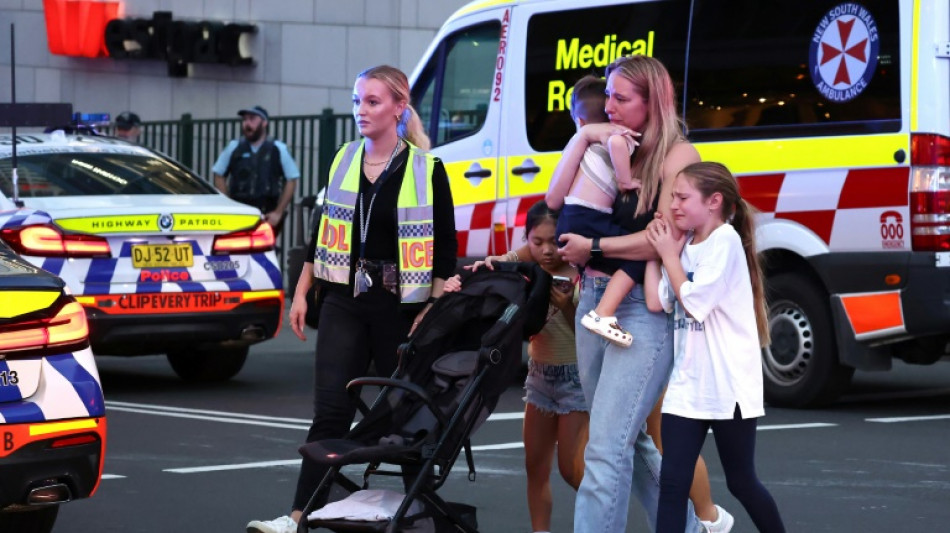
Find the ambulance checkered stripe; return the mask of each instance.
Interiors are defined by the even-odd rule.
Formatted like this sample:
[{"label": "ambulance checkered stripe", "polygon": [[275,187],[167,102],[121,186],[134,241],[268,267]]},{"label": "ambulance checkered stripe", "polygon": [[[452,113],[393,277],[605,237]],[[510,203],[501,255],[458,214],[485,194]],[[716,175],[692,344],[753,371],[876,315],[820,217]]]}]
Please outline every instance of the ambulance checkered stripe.
[{"label": "ambulance checkered stripe", "polygon": [[430,223],[426,223],[422,224],[401,224],[398,229],[399,238],[420,238],[428,235],[432,235],[433,231],[433,225]]},{"label": "ambulance checkered stripe", "polygon": [[8,398],[9,393],[7,389],[16,389],[16,387],[0,387],[0,423],[33,423],[66,419],[104,416],[105,412],[101,385],[91,350],[87,348],[81,351],[50,356],[42,359],[42,372],[44,383],[31,398]]},{"label": "ambulance checkered stripe", "polygon": [[[905,166],[861,169],[836,169],[737,176],[742,196],[761,211],[760,223],[777,219],[790,221],[808,228],[834,251],[868,251],[910,248],[909,207],[909,168]],[[525,216],[528,209],[544,196],[538,195],[512,199],[508,202],[492,202],[456,206],[456,225],[460,256],[477,258],[522,246]],[[889,212],[902,214],[904,241],[881,240],[881,217]],[[506,221],[505,231],[495,231],[492,221]]]},{"label": "ambulance checkered stripe", "polygon": [[[511,249],[520,247],[523,243],[525,217],[528,209],[538,201],[543,199],[543,195],[534,195],[510,199],[510,202],[489,202],[471,205],[456,205],[455,218],[458,242],[459,256],[481,258],[489,254],[492,250],[496,253],[504,253],[506,240]],[[491,225],[493,220],[507,220],[505,231],[496,233]],[[490,244],[495,241],[494,251]]]},{"label": "ambulance checkered stripe", "polygon": [[[775,174],[738,176],[741,195],[760,211],[762,220],[782,219],[792,221],[810,229],[834,251],[863,250],[867,251],[910,247],[909,241],[896,243],[880,238],[881,217],[887,213],[901,213],[904,224],[909,222],[909,167],[886,167],[882,168],[805,171]],[[904,233],[909,240],[909,229]]]}]

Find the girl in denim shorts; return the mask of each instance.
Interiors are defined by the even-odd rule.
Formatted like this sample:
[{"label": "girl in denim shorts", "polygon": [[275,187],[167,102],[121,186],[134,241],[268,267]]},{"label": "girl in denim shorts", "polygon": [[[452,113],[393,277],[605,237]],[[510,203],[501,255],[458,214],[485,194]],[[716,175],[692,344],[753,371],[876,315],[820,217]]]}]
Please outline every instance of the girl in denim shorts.
[{"label": "girl in denim shorts", "polygon": [[[559,470],[563,479],[576,490],[584,474],[584,451],[588,438],[589,415],[578,372],[574,328],[578,293],[576,289],[577,270],[560,258],[556,241],[557,214],[542,200],[536,203],[528,210],[525,223],[526,246],[520,250],[530,252],[530,258],[553,276],[567,278],[568,282],[555,280],[552,286],[547,321],[543,329],[530,340],[528,348],[529,360],[525,399],[526,403],[523,431],[527,480],[527,497],[533,532],[548,533],[551,525],[552,503],[550,476],[556,447]],[[493,261],[511,261],[530,260],[512,251],[503,256],[491,256],[466,268],[474,270],[483,265],[490,269]],[[458,276],[446,280],[445,291],[457,291],[461,284]]]}]

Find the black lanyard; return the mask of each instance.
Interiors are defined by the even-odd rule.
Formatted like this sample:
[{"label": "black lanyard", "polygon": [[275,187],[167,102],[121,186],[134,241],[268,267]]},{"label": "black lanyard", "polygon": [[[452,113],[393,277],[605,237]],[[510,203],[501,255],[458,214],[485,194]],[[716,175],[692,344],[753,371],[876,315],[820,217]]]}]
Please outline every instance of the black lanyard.
[{"label": "black lanyard", "polygon": [[371,193],[369,207],[365,209],[365,221],[364,219],[363,194],[361,191],[358,196],[359,220],[360,238],[361,240],[359,258],[361,260],[365,259],[365,254],[366,244],[373,205],[378,192],[382,185],[391,175],[390,168],[395,158],[402,143],[401,138],[397,143],[387,163],[382,172],[371,185],[369,192]]}]

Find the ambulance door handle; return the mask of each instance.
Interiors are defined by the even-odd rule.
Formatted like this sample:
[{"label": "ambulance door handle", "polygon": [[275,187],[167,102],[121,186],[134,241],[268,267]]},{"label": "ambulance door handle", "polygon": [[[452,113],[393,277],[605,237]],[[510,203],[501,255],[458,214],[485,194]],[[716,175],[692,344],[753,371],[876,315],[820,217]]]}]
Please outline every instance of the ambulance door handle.
[{"label": "ambulance door handle", "polygon": [[520,167],[516,167],[511,170],[513,174],[518,176],[526,174],[535,174],[539,173],[541,169],[537,166],[522,166]]},{"label": "ambulance door handle", "polygon": [[479,178],[486,178],[490,177],[492,173],[490,169],[484,169],[478,168],[480,169],[466,171],[464,174],[465,177],[470,179]]}]

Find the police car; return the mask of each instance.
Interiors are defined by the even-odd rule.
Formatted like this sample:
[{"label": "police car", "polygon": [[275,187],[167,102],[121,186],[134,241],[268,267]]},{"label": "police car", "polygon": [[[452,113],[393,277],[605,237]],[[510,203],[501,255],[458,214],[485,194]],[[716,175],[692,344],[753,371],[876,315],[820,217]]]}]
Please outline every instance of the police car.
[{"label": "police car", "polygon": [[139,355],[165,353],[176,373],[186,380],[212,381],[229,379],[243,367],[249,345],[273,337],[279,328],[284,302],[281,273],[274,250],[275,235],[258,210],[230,200],[179,163],[149,149],[112,138],[57,133],[17,135],[17,194],[20,205],[14,204],[11,136],[0,137],[0,238],[31,263],[63,278],[89,317],[91,346],[96,355]]},{"label": "police car", "polygon": [[88,343],[88,325],[83,308],[69,293],[63,281],[18,257],[8,246],[0,242],[0,531],[22,533],[48,531],[53,527],[60,503],[91,496],[97,489],[101,476],[106,437],[103,395],[94,359]]}]

